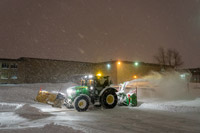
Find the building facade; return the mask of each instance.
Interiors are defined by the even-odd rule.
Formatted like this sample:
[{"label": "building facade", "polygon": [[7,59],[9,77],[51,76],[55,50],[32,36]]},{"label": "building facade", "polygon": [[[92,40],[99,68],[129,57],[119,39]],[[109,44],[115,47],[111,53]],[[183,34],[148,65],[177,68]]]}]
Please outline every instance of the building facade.
[{"label": "building facade", "polygon": [[200,68],[190,68],[192,69],[188,69],[192,75],[190,82],[195,83],[200,83]]},{"label": "building facade", "polygon": [[97,63],[82,62],[72,61],[54,60],[48,59],[26,58],[20,58],[18,59],[0,59],[0,83],[4,84],[8,84],[31,83],[62,83],[71,81],[73,82],[81,76],[88,74],[92,74],[94,75],[99,74],[109,76],[114,84],[123,83],[121,82],[132,80],[135,78],[139,78],[146,75],[152,71],[158,71],[158,72],[162,71],[162,67],[160,65],[141,62],[137,63],[138,62],[120,61],[112,61]]}]

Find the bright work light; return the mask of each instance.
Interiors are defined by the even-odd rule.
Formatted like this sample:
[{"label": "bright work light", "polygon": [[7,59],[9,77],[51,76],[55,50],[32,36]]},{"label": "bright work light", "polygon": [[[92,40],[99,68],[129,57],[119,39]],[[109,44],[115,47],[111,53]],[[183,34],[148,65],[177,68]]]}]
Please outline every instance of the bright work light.
[{"label": "bright work light", "polygon": [[107,64],[107,65],[108,70],[111,66],[110,64]]},{"label": "bright work light", "polygon": [[93,78],[93,75],[89,75],[89,78]]},{"label": "bright work light", "polygon": [[97,73],[96,77],[97,76],[99,76],[99,77],[103,75],[101,73]]},{"label": "bright work light", "polygon": [[134,65],[137,66],[140,64],[137,62],[135,62]]},{"label": "bright work light", "polygon": [[67,89],[67,95],[69,96],[73,96],[71,95],[75,94],[76,91],[74,89],[70,88]]}]

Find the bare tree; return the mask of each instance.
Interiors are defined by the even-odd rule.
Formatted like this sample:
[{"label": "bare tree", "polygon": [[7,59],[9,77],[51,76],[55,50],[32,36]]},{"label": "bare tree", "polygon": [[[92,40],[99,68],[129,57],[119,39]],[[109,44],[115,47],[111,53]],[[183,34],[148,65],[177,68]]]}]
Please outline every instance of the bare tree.
[{"label": "bare tree", "polygon": [[163,48],[162,47],[158,49],[158,53],[154,56],[154,58],[157,62],[158,63],[164,67],[167,65],[175,68],[181,66],[183,63],[180,53],[178,51],[174,49],[173,50],[171,49],[167,49],[167,51]]},{"label": "bare tree", "polygon": [[166,65],[166,60],[165,49],[161,47],[158,49],[158,51],[157,55],[154,56],[154,58],[158,63],[162,65]]},{"label": "bare tree", "polygon": [[173,50],[169,49],[168,49],[166,53],[166,55],[167,65],[168,65],[172,66],[173,62]]},{"label": "bare tree", "polygon": [[177,50],[174,49],[172,52],[172,56],[173,54],[172,59],[174,61],[172,65],[172,66],[177,67],[182,66],[180,65],[184,65],[183,64],[182,58],[180,54]]}]

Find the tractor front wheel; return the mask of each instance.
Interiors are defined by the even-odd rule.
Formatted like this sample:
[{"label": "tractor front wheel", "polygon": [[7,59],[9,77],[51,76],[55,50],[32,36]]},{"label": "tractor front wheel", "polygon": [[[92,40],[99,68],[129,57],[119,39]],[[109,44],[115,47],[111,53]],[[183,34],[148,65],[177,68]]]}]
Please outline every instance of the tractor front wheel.
[{"label": "tractor front wheel", "polygon": [[89,99],[85,96],[79,96],[75,99],[74,104],[75,109],[79,112],[82,112],[87,110],[89,106]]},{"label": "tractor front wheel", "polygon": [[110,109],[115,107],[117,103],[117,100],[118,102],[117,96],[114,90],[110,89],[106,90],[103,94],[101,98],[101,105],[105,108]]}]

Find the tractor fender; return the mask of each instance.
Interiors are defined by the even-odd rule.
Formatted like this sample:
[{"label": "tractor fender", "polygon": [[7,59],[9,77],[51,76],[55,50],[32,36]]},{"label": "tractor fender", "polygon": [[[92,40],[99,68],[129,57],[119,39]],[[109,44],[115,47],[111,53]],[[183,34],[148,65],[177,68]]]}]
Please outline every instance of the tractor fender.
[{"label": "tractor fender", "polygon": [[91,103],[91,99],[88,95],[84,94],[81,94],[75,98],[73,102],[73,107],[74,105],[74,103],[79,96],[84,96],[88,98],[89,102],[90,103]]},{"label": "tractor fender", "polygon": [[115,91],[116,93],[117,91],[118,90],[112,87],[106,87],[108,88],[104,88],[100,93],[99,96],[101,96],[106,90],[110,89]]}]

